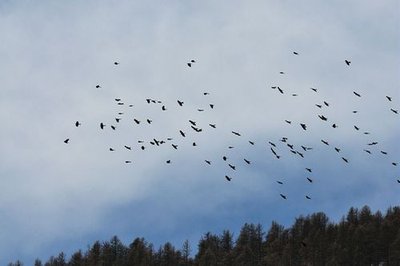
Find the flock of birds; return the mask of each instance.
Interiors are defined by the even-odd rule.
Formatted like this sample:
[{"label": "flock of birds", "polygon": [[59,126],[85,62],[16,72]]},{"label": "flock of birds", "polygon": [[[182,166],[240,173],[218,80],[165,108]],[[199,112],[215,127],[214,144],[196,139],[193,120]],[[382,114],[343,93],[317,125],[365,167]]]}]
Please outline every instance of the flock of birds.
[{"label": "flock of birds", "polygon": [[[145,140],[143,139],[137,140],[138,145],[137,149],[140,150],[144,151],[150,145],[156,147],[164,145],[170,146],[171,149],[176,150],[180,149],[180,144],[177,138],[187,139],[188,130],[198,133],[203,132],[205,128],[198,121],[188,120],[186,128],[181,128],[176,130],[176,136],[166,137],[162,139],[158,139],[154,138]],[[286,146],[293,155],[303,159],[307,153],[314,148],[306,145],[299,145],[291,143],[287,137],[283,137],[275,142],[269,140],[266,144],[268,149],[273,157],[278,160],[282,158],[278,145],[278,141],[282,147],[282,145]],[[120,123],[124,120],[129,119],[129,123],[136,125],[145,124],[151,125],[154,121],[149,118],[140,119],[136,117],[125,119],[123,111],[116,113],[113,124],[107,124],[104,122],[99,122],[99,130],[104,130],[109,129],[115,131]],[[334,150],[345,164],[350,164],[350,159],[342,154],[342,148],[331,144],[328,139],[321,139],[320,143],[327,146],[333,147]],[[363,149],[363,152],[370,154],[377,152],[388,156],[388,152],[378,148],[372,149],[372,147],[378,147],[378,141],[372,141],[367,143]],[[161,100],[149,98],[144,99],[147,104],[158,106],[160,112],[167,112],[168,108]],[[230,160],[227,155],[223,155],[219,158],[230,168],[231,173],[237,171],[237,164]],[[338,122],[332,122],[325,114],[320,114],[316,116],[322,121],[334,129],[339,127]],[[298,124],[300,130],[308,131],[308,125],[305,123],[296,122],[289,120],[283,121],[291,126]],[[137,148],[130,144],[127,144],[122,147],[107,147],[110,152],[115,152],[119,149],[125,149],[131,151]],[[270,88],[277,91],[281,94],[290,95],[294,97],[299,95],[295,93],[289,94],[277,84]],[[314,105],[319,109],[329,108],[330,103],[325,100]],[[207,99],[209,103],[206,108],[199,108],[195,111],[200,112],[214,109],[215,105]],[[133,107],[133,104],[125,104],[121,98],[114,98],[116,105],[123,106]],[[176,105],[177,109],[183,107],[185,103],[182,99],[176,99]],[[204,126],[214,131],[217,127],[217,123],[209,123]],[[188,68],[192,68],[196,64],[196,60],[192,59],[186,63]],[[370,131],[361,131],[360,126],[354,125],[354,130],[362,132],[365,135],[370,135]],[[243,137],[239,130],[230,130],[230,133],[237,137]],[[204,164],[211,165],[215,162],[208,158],[204,158]],[[233,177],[229,172],[223,177],[228,181],[232,181]],[[393,115],[398,115],[398,110],[391,107],[388,108]],[[251,165],[252,161],[247,158],[242,158],[244,164]],[[353,91],[354,97],[362,98],[361,92]],[[309,174],[313,172],[312,167],[305,167],[304,171]],[[314,179],[307,175],[306,179],[308,183],[313,183]],[[286,194],[279,193],[280,197],[285,200],[289,198]],[[350,67],[352,61],[344,60],[346,67]],[[316,88],[309,88],[314,94],[320,91]],[[385,97],[390,104],[392,101],[392,97],[387,95]],[[188,144],[194,147],[198,145],[195,140]],[[284,185],[284,181],[280,180],[276,180],[277,185]],[[81,127],[82,123],[76,120],[75,127]],[[124,163],[129,164],[133,163],[131,159],[125,159]],[[207,97],[211,94],[204,91],[202,97]],[[63,143],[70,144],[70,138],[66,138]],[[256,145],[254,141],[248,140],[248,145]],[[311,195],[305,195],[306,200],[311,200]],[[397,162],[391,161],[391,165],[397,167]],[[169,159],[164,163],[171,164],[173,160]],[[99,84],[94,87],[101,90],[102,86]],[[279,75],[285,75],[285,72],[280,70]],[[300,55],[297,51],[292,53],[296,56]],[[228,149],[234,149],[234,146],[228,146]],[[115,67],[121,63],[114,62]],[[359,111],[353,110],[354,115]],[[395,180],[400,184],[400,179]]]}]

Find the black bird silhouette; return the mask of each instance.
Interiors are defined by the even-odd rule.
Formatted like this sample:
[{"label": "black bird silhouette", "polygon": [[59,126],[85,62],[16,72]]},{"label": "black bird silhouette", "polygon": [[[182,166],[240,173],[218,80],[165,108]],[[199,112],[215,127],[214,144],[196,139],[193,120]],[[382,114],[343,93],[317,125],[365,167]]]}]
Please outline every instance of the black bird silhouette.
[{"label": "black bird silhouette", "polygon": [[328,108],[329,106],[329,102],[328,104],[325,100],[324,103]]},{"label": "black bird silhouette", "polygon": [[312,172],[312,169],[310,168],[305,168],[308,172]]},{"label": "black bird silhouette", "polygon": [[70,139],[68,138],[64,140],[64,143],[68,144],[68,143]]},{"label": "black bird silhouette", "polygon": [[196,126],[196,122],[191,120],[188,121],[194,126]]},{"label": "black bird silhouette", "polygon": [[101,122],[100,124],[100,128],[103,129],[104,129],[105,126],[106,125]]},{"label": "black bird silhouette", "polygon": [[371,133],[369,132],[365,131],[367,132],[363,132],[363,134],[368,135]]},{"label": "black bird silhouette", "polygon": [[78,121],[76,121],[75,124],[76,127],[80,126],[82,124]]},{"label": "black bird silhouette", "polygon": [[185,133],[181,130],[179,131],[182,136],[185,137]]},{"label": "black bird silhouette", "polygon": [[210,94],[207,92],[203,92],[203,96],[204,94],[205,96]]},{"label": "black bird silhouette", "polygon": [[397,163],[396,162],[392,162],[393,167],[394,166],[397,166]]},{"label": "black bird silhouette", "polygon": [[167,160],[166,163],[169,164],[171,163],[171,160]]},{"label": "black bird silhouette", "polygon": [[248,164],[252,163],[248,160],[244,158],[244,161]]},{"label": "black bird silhouette", "polygon": [[152,123],[152,120],[148,119],[146,119],[147,123],[150,124]]},{"label": "black bird silhouette", "polygon": [[294,51],[293,53],[294,55],[298,55],[298,52]]},{"label": "black bird silhouette", "polygon": [[233,131],[232,132],[233,134],[239,136],[241,136],[241,134],[237,132]]},{"label": "black bird silhouette", "polygon": [[174,149],[177,149],[178,147],[179,146],[175,144],[171,144]]},{"label": "black bird silhouette", "polygon": [[116,130],[116,127],[112,125],[110,127],[114,130]]},{"label": "black bird silhouette", "polygon": [[281,74],[286,74],[282,71],[278,72]]},{"label": "black bird silhouette", "polygon": [[113,148],[109,148],[109,151],[114,151],[114,149]]},{"label": "black bird silhouette", "polygon": [[129,146],[124,145],[125,148],[129,150],[131,150],[131,147]]},{"label": "black bird silhouette", "polygon": [[313,88],[309,88],[315,92],[317,92],[317,89]]},{"label": "black bird silhouette", "polygon": [[307,127],[306,124],[300,124],[303,129],[306,130]]},{"label": "black bird silhouette", "polygon": [[337,125],[335,124],[332,125],[333,128],[337,128]]},{"label": "black bird silhouette", "polygon": [[286,123],[291,124],[291,121],[287,120],[285,120]]},{"label": "black bird silhouette", "polygon": [[178,106],[183,106],[184,102],[182,101],[177,100],[177,103],[180,105]]},{"label": "black bird silhouette", "polygon": [[198,145],[194,142],[193,141],[192,146],[196,146]]},{"label": "black bird silhouette", "polygon": [[370,146],[377,145],[379,143],[377,142],[372,142],[367,144]]},{"label": "black bird silhouette", "polygon": [[307,177],[307,179],[311,184],[313,181],[311,178]]},{"label": "black bird silhouette", "polygon": [[348,159],[347,159],[343,157],[342,156],[343,162],[344,160],[347,164],[348,163]]},{"label": "black bird silhouette", "polygon": [[294,93],[293,92],[292,96],[298,96],[298,94]]},{"label": "black bird silhouette", "polygon": [[134,122],[137,124],[140,124],[140,120],[136,119],[137,118],[134,118]]},{"label": "black bird silhouette", "polygon": [[190,68],[192,65],[189,61],[187,64]]},{"label": "black bird silhouette", "polygon": [[361,97],[362,96],[358,93],[354,91],[353,92],[357,97]]},{"label": "black bird silhouette", "polygon": [[122,115],[123,113],[124,112],[119,112],[118,115]]},{"label": "black bird silhouette", "polygon": [[[307,195],[306,196],[305,195],[306,199],[310,200],[312,198]],[[303,242],[302,241],[302,243],[303,243]]]},{"label": "black bird silhouette", "polygon": [[294,147],[294,145],[287,143],[287,146],[291,149],[295,148]]},{"label": "black bird silhouette", "polygon": [[151,99],[146,99],[147,103],[150,104],[151,103]]},{"label": "black bird silhouette", "polygon": [[124,105],[124,103],[123,102],[119,102],[116,104],[120,105]]},{"label": "black bird silhouette", "polygon": [[276,147],[276,144],[272,143],[274,142],[269,141],[269,144],[272,146]]},{"label": "black bird silhouette", "polygon": [[216,125],[214,124],[209,124],[210,127],[215,128],[216,128]]},{"label": "black bird silhouette", "polygon": [[336,147],[334,148],[336,152],[340,152],[340,149]]},{"label": "black bird silhouette", "polygon": [[229,177],[230,176],[225,175],[225,177],[227,181],[231,181],[233,179]]},{"label": "black bird silhouette", "polygon": [[383,151],[381,151],[382,154],[387,155],[387,152]]},{"label": "black bird silhouette", "polygon": [[225,161],[228,159],[226,158],[228,157],[224,156],[221,158]]},{"label": "black bird silhouette", "polygon": [[163,104],[162,109],[162,111],[166,111],[167,110],[165,106]]},{"label": "black bird silhouette", "polygon": [[360,130],[358,129],[360,128],[354,125],[354,127],[356,130]]},{"label": "black bird silhouette", "polygon": [[366,149],[363,150],[369,154],[371,154],[371,151]]},{"label": "black bird silhouette", "polygon": [[96,88],[101,88],[101,86],[100,85],[96,85]]},{"label": "black bird silhouette", "polygon": [[271,148],[272,153],[276,156],[277,156],[277,154],[273,148],[271,146],[270,150]]},{"label": "black bird silhouette", "polygon": [[213,109],[214,108],[214,104],[209,104],[210,108]]},{"label": "black bird silhouette", "polygon": [[256,144],[252,141],[250,141],[248,142],[252,145]]},{"label": "black bird silhouette", "polygon": [[277,87],[278,91],[282,94],[284,94],[284,91],[279,87]]},{"label": "black bird silhouette", "polygon": [[351,64],[351,61],[350,61],[346,59],[345,62],[348,66]]},{"label": "black bird silhouette", "polygon": [[397,182],[400,183],[400,180],[398,179],[397,178]]},{"label": "black bird silhouette", "polygon": [[287,198],[285,195],[281,194],[280,195],[281,197],[286,200]]},{"label": "black bird silhouette", "polygon": [[114,65],[119,65],[119,62],[114,62]]},{"label": "black bird silhouette", "polygon": [[195,63],[196,61],[193,59],[190,60],[191,63]]},{"label": "black bird silhouette", "polygon": [[390,96],[386,96],[386,98],[390,101],[392,101],[392,98]]},{"label": "black bird silhouette", "polygon": [[319,118],[324,121],[327,121],[327,118],[326,117],[322,115],[318,115]]},{"label": "black bird silhouette", "polygon": [[125,163],[128,163],[126,164],[131,163],[133,162],[129,160],[126,160]]},{"label": "black bird silhouette", "polygon": [[303,153],[302,153],[298,151],[295,152],[301,157],[304,158],[304,157]]},{"label": "black bird silhouette", "polygon": [[397,110],[390,108],[392,109],[390,109],[393,113],[398,114],[398,110]]},{"label": "black bird silhouette", "polygon": [[327,141],[323,140],[320,141],[327,145],[329,145],[329,143]]},{"label": "black bird silhouette", "polygon": [[119,123],[121,119],[122,118],[115,118],[116,122]]},{"label": "black bird silhouette", "polygon": [[210,165],[211,165],[211,161],[207,160],[205,160],[206,163]]},{"label": "black bird silhouette", "polygon": [[281,181],[276,181],[277,183],[282,185],[284,183]]},{"label": "black bird silhouette", "polygon": [[202,112],[205,110],[203,109],[197,109],[197,111]]},{"label": "black bird silhouette", "polygon": [[145,146],[142,145],[141,148],[141,150],[145,150]]},{"label": "black bird silhouette", "polygon": [[357,113],[359,111],[353,110],[352,113]]},{"label": "black bird silhouette", "polygon": [[228,164],[230,168],[233,168],[231,169],[236,170],[236,167],[234,165],[230,164]]},{"label": "black bird silhouette", "polygon": [[322,105],[318,104],[315,105],[319,108],[322,108]]},{"label": "black bird silhouette", "polygon": [[197,128],[193,126],[190,127],[197,132],[201,132],[203,130],[201,128]]}]

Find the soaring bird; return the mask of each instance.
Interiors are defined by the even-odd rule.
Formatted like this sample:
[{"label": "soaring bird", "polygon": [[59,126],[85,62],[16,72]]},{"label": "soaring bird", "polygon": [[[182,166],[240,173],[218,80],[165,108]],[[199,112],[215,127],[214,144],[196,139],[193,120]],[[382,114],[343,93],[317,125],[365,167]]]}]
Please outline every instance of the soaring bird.
[{"label": "soaring bird", "polygon": [[146,119],[147,123],[150,124],[152,123],[152,120],[148,119]]},{"label": "soaring bird", "polygon": [[126,164],[131,163],[133,162],[129,160],[126,160],[125,163],[128,163]]},{"label": "soaring bird", "polygon": [[68,143],[70,139],[68,138],[64,140],[64,143],[68,144]]},{"label": "soaring bird", "polygon": [[398,179],[397,178],[397,182],[400,183],[400,180]]},{"label": "soaring bird", "polygon": [[203,109],[197,109],[197,111],[202,112],[205,110]]},{"label": "soaring bird", "polygon": [[116,151],[112,148],[109,148],[109,151]]},{"label": "soaring bird", "polygon": [[390,96],[386,96],[386,98],[390,101],[392,101],[392,98]]},{"label": "soaring bird", "polygon": [[121,119],[122,118],[115,118],[116,122],[119,123]]},{"label": "soaring bird", "polygon": [[177,149],[178,147],[179,146],[175,144],[171,144],[174,149]]},{"label": "soaring bird", "polygon": [[322,108],[322,105],[318,104],[315,105],[319,108]]},{"label": "soaring bird", "polygon": [[171,160],[167,160],[166,163],[169,164],[171,163]]},{"label": "soaring bird", "polygon": [[282,94],[284,94],[284,91],[279,87],[277,87],[278,91]]},{"label": "soaring bird", "polygon": [[287,143],[287,146],[291,149],[293,150],[294,149],[294,145],[292,144]]},{"label": "soaring bird", "polygon": [[233,131],[232,132],[233,134],[237,136],[241,136],[241,134],[237,132]]},{"label": "soaring bird", "polygon": [[188,67],[191,67],[193,65],[189,62],[187,63]]},{"label": "soaring bird", "polygon": [[282,185],[284,183],[281,181],[275,181],[279,184]]},{"label": "soaring bird", "polygon": [[340,152],[340,148],[334,147],[336,148],[334,148],[336,152]]},{"label": "soaring bird", "polygon": [[208,92],[203,92],[204,97],[205,96],[211,94]]},{"label": "soaring bird", "polygon": [[116,127],[112,125],[110,127],[114,130],[116,130]]},{"label": "soaring bird", "polygon": [[343,157],[342,156],[343,161],[347,163],[348,163],[348,159],[347,159]]},{"label": "soaring bird", "polygon": [[354,125],[354,127],[356,130],[360,130],[358,129],[360,128]]},{"label": "soaring bird", "polygon": [[281,74],[286,74],[282,71],[278,72]]},{"label": "soaring bird", "polygon": [[306,197],[306,199],[310,200],[312,198],[308,196],[308,195],[304,196]]},{"label": "soaring bird", "polygon": [[352,113],[357,113],[358,111],[357,110],[353,110]]},{"label": "soaring bird", "polygon": [[125,148],[129,150],[131,150],[131,147],[129,146],[124,145]]},{"label": "soaring bird", "polygon": [[285,120],[286,123],[291,124],[291,121],[289,120]]},{"label": "soaring bird", "polygon": [[303,123],[300,124],[303,129],[306,130],[307,127],[306,124],[301,124]]},{"label": "soaring bird", "polygon": [[101,88],[101,86],[99,85],[94,86],[97,88]]},{"label": "soaring bird", "polygon": [[333,128],[337,128],[337,125],[335,124],[332,125]]},{"label": "soaring bird", "polygon": [[193,141],[192,146],[196,146],[198,145],[194,142]]},{"label": "soaring bird", "polygon": [[276,156],[277,156],[277,154],[273,148],[271,146],[270,150],[271,148],[272,153]]},{"label": "soaring bird", "polygon": [[363,150],[369,154],[371,154],[371,151],[366,149]]},{"label": "soaring bird", "polygon": [[394,166],[397,166],[397,163],[396,162],[392,162],[393,167]]},{"label": "soaring bird", "polygon": [[207,160],[205,160],[206,163],[210,165],[211,165],[211,161]]},{"label": "soaring bird", "polygon": [[80,126],[82,124],[78,121],[76,121],[75,124],[76,127]]},{"label": "soaring bird", "polygon": [[318,116],[321,120],[325,121],[329,120],[323,115],[318,115]]},{"label": "soaring bird", "polygon": [[312,172],[312,169],[310,168],[305,168],[308,172]]},{"label": "soaring bird", "polygon": [[196,122],[191,120],[188,121],[194,126],[196,126]]},{"label": "soaring bird", "polygon": [[383,151],[381,151],[382,154],[387,155],[387,152]]},{"label": "soaring bird", "polygon": [[390,108],[392,109],[390,109],[393,113],[398,114],[398,110],[397,110]]},{"label": "soaring bird", "polygon": [[231,169],[236,170],[236,167],[234,165],[230,164],[228,164],[230,168],[233,168]]},{"label": "soaring bird", "polygon": [[179,131],[182,136],[185,137],[185,133],[181,130]]},{"label": "soaring bird", "polygon": [[272,146],[276,147],[276,144],[272,143],[274,142],[269,141],[269,144]]},{"label": "soaring bird", "polygon": [[324,100],[324,104],[328,107],[329,107],[329,103],[325,101]]},{"label": "soaring bird", "polygon": [[177,103],[180,105],[178,106],[183,106],[184,102],[182,101],[177,100]]},{"label": "soaring bird", "polygon": [[286,200],[287,198],[285,195],[281,194],[280,195],[281,197]]},{"label": "soaring bird", "polygon": [[294,55],[298,55],[298,52],[294,51],[293,52]]},{"label": "soaring bird", "polygon": [[252,145],[256,144],[252,141],[250,141],[248,142]]},{"label": "soaring bird", "polygon": [[214,104],[209,104],[210,108],[213,109],[214,108]]},{"label": "soaring bird", "polygon": [[100,124],[100,128],[103,129],[104,129],[105,125],[105,124],[101,122]]},{"label": "soaring bird", "polygon": [[362,96],[358,93],[354,91],[353,92],[357,97],[361,97]]},{"label": "soaring bird", "polygon": [[233,179],[229,177],[230,176],[225,175],[225,177],[227,181],[231,181]]},{"label": "soaring bird", "polygon": [[367,144],[370,146],[376,145],[379,143],[375,141]]},{"label": "soaring bird", "polygon": [[167,110],[165,106],[163,104],[162,109],[162,111],[166,111]]},{"label": "soaring bird", "polygon": [[309,88],[315,92],[317,92],[317,89],[313,88]]},{"label": "soaring bird", "polygon": [[322,140],[320,141],[326,145],[329,145],[328,141]]},{"label": "soaring bird", "polygon": [[248,160],[244,158],[244,161],[248,164],[252,163]]},{"label": "soaring bird", "polygon": [[210,127],[215,128],[216,128],[216,125],[214,124],[209,124]]},{"label": "soaring bird", "polygon": [[190,60],[191,63],[195,63],[196,61],[193,59]]},{"label": "soaring bird", "polygon": [[115,65],[119,65],[120,63],[115,61],[114,64]]},{"label": "soaring bird", "polygon": [[311,178],[307,177],[307,179],[311,184],[313,181]]},{"label": "soaring bird", "polygon": [[348,66],[351,64],[351,61],[350,61],[346,59],[345,62]]},{"label": "soaring bird", "polygon": [[225,161],[228,159],[226,158],[228,157],[224,156],[221,158]]},{"label": "soaring bird", "polygon": [[134,118],[134,122],[137,124],[140,124],[140,121],[138,119]]}]

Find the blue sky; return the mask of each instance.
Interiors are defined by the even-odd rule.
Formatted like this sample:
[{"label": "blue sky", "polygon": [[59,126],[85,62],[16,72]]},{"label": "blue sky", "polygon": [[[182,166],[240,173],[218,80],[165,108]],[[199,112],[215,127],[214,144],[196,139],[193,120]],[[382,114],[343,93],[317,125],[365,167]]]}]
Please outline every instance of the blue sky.
[{"label": "blue sky", "polygon": [[[273,219],[288,227],[298,215],[322,210],[336,221],[351,207],[371,206],[372,210],[384,210],[400,203],[399,169],[390,163],[400,161],[398,135],[400,130],[399,117],[389,109],[400,109],[399,3],[395,1],[309,1],[305,4],[297,1],[162,1],[1,1],[0,6],[0,31],[3,37],[0,46],[0,115],[2,123],[0,134],[0,176],[2,181],[0,199],[0,265],[21,258],[28,266],[37,257],[46,260],[50,255],[84,249],[95,240],[104,241],[117,234],[127,245],[136,237],[144,237],[157,246],[169,240],[178,247],[188,238],[194,248],[202,234],[208,231],[219,233],[225,228],[237,233],[244,222],[262,223],[266,230]],[[300,151],[302,145],[313,147],[303,158],[292,154],[280,140],[283,136]],[[157,149],[149,144],[148,140],[174,138]],[[270,151],[269,141],[276,143],[281,159],[277,160]],[[196,121],[204,131],[198,134],[190,128],[189,119]],[[225,154],[237,169],[233,172],[222,159]],[[161,100],[162,104],[147,104],[145,98]],[[146,151],[142,151],[136,140],[145,140]],[[286,92],[282,95],[270,86],[279,86]],[[113,98],[121,98],[125,105],[119,107]],[[121,123],[114,122],[119,112],[123,112]],[[186,64],[191,59],[197,60],[190,69]],[[318,115],[328,116],[328,122],[320,121]],[[107,124],[106,130],[100,131],[99,122]],[[331,104],[320,109],[315,106],[324,102]],[[142,120],[140,126],[133,123],[133,117]],[[179,136],[179,129],[187,133],[186,139]],[[302,130],[299,123],[307,123],[307,131]],[[245,165],[243,158],[251,159],[252,165]],[[83,123],[78,129],[74,125],[76,119]],[[233,178],[230,183],[225,180],[226,173]],[[216,123],[217,129],[209,128],[208,123]],[[144,122],[147,118],[154,120],[150,126]],[[124,145],[134,146],[132,151],[125,150]],[[288,196],[287,200],[280,199],[280,192]],[[320,139],[328,140],[331,145],[325,146]],[[177,105],[177,99],[184,101],[182,108]],[[204,164],[205,159],[213,161],[211,166]],[[241,132],[241,137],[233,135],[231,131]],[[178,144],[178,151],[172,148],[171,143]],[[313,173],[305,172],[306,167],[313,168]],[[352,62],[349,67],[344,62],[345,58]],[[334,152],[334,147],[341,147],[340,153]],[[362,98],[354,96],[353,91],[360,93]],[[348,158],[349,164],[344,163],[341,157]],[[377,140],[378,146],[367,146]],[[62,142],[70,137],[68,146]],[[314,178],[311,185],[306,177]],[[109,125],[118,126],[114,132]],[[309,88],[318,88],[317,94]],[[336,122],[339,128],[330,127]],[[393,97],[390,103],[386,95]],[[116,149],[110,154],[109,147]]]}]

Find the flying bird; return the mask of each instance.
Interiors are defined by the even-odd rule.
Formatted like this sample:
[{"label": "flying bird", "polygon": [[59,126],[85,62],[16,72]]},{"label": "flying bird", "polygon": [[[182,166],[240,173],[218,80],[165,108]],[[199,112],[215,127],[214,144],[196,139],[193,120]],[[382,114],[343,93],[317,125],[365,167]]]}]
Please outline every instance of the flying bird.
[{"label": "flying bird", "polygon": [[354,91],[353,92],[357,97],[361,97],[362,96],[358,93]]},{"label": "flying bird", "polygon": [[360,128],[354,125],[354,127],[356,130],[360,130],[358,129]]},{"label": "flying bird", "polygon": [[63,141],[65,142],[63,143],[68,144],[70,139],[68,138]]},{"label": "flying bird", "polygon": [[269,141],[269,144],[272,146],[276,147],[276,144],[272,143],[274,142]]},{"label": "flying bird", "polygon": [[347,163],[348,163],[348,159],[347,159],[343,157],[342,156],[343,161]]},{"label": "flying bird", "polygon": [[285,120],[286,123],[291,124],[291,121],[289,120]]},{"label": "flying bird", "polygon": [[112,125],[110,127],[114,130],[116,130],[116,127]]},{"label": "flying bird", "polygon": [[298,55],[298,52],[294,51],[293,52],[294,55]]},{"label": "flying bird", "polygon": [[214,108],[214,104],[209,104],[210,108],[213,109]]},{"label": "flying bird", "polygon": [[390,109],[393,113],[398,114],[398,110],[397,110],[390,108],[392,109]]},{"label": "flying bird", "polygon": [[382,154],[387,155],[387,152],[383,151],[381,151]]},{"label": "flying bird", "polygon": [[313,88],[309,88],[315,92],[317,92],[317,89]]},{"label": "flying bird", "polygon": [[285,195],[281,194],[280,195],[281,197],[286,200],[287,198]]},{"label": "flying bird", "polygon": [[322,142],[326,145],[328,145],[330,144],[326,141],[322,139],[321,142]]},{"label": "flying bird", "polygon": [[275,181],[279,184],[282,185],[284,183],[281,181]]},{"label": "flying bird", "polygon": [[166,111],[167,110],[165,106],[163,104],[162,109],[162,111]]},{"label": "flying bird", "polygon": [[104,129],[105,125],[105,124],[101,122],[100,124],[100,128],[103,129]]},{"label": "flying bird", "polygon": [[392,101],[392,98],[390,96],[386,96],[386,98],[390,101]]},{"label": "flying bird", "polygon": [[324,100],[324,104],[328,107],[329,107],[329,103],[325,101]]},{"label": "flying bird", "polygon": [[226,158],[228,157],[224,156],[221,158],[225,161],[228,159]]},{"label": "flying bird", "polygon": [[140,124],[140,121],[138,119],[134,118],[134,122],[137,124]]},{"label": "flying bird", "polygon": [[234,165],[230,164],[228,164],[230,168],[233,168],[231,169],[236,170],[236,167]]},{"label": "flying bird", "polygon": [[332,125],[333,128],[337,128],[337,125],[335,124]]},{"label": "flying bird", "polygon": [[196,126],[196,122],[191,120],[188,121],[194,126]]},{"label": "flying bird", "polygon": [[97,88],[101,88],[101,86],[99,85],[94,86]]},{"label": "flying bird", "polygon": [[252,141],[250,141],[248,142],[252,145],[256,144]]},{"label": "flying bird", "polygon": [[340,152],[340,149],[336,147],[334,148],[336,152]]},{"label": "flying bird", "polygon": [[179,131],[182,136],[185,137],[185,133],[181,130]]},{"label": "flying bird", "polygon": [[318,104],[315,105],[319,108],[322,108],[322,105]]},{"label": "flying bird", "polygon": [[233,134],[237,136],[241,136],[241,134],[237,132],[233,131],[232,132]]},{"label": "flying bird", "polygon": [[348,66],[351,64],[351,61],[350,61],[346,59],[345,62]]},{"label": "flying bird", "polygon": [[312,169],[310,168],[305,168],[308,172],[312,172]]},{"label": "flying bird", "polygon": [[210,165],[211,165],[211,161],[207,160],[205,160],[206,163]]},{"label": "flying bird", "polygon": [[329,120],[323,115],[318,115],[318,116],[321,120],[325,121]]},{"label": "flying bird", "polygon": [[311,184],[313,181],[311,178],[307,177],[307,179]]},{"label": "flying bird", "polygon": [[126,160],[125,163],[130,164],[128,163],[132,163],[132,161],[128,160]]},{"label": "flying bird", "polygon": [[300,124],[303,129],[306,130],[307,127],[306,124]]},{"label": "flying bird", "polygon": [[248,164],[252,163],[248,160],[244,158],[244,161]]},{"label": "flying bird", "polygon": [[225,175],[225,177],[227,181],[231,181],[233,179],[229,177],[230,176]]},{"label": "flying bird", "polygon": [[216,128],[216,125],[214,124],[209,124],[210,127],[215,128]]},{"label": "flying bird", "polygon": [[114,62],[114,65],[119,65],[121,63],[117,62]]},{"label": "flying bird", "polygon": [[278,91],[282,94],[284,94],[284,91],[279,87],[277,87]]},{"label": "flying bird", "polygon": [[115,118],[116,122],[119,123],[121,119],[122,118]]},{"label": "flying bird", "polygon": [[187,63],[188,67],[191,67],[193,65],[189,62]]},{"label": "flying bird", "polygon": [[281,74],[286,74],[282,71],[278,72]]},{"label": "flying bird", "polygon": [[167,160],[166,163],[169,164],[171,163],[171,160]]},{"label": "flying bird", "polygon": [[177,100],[177,102],[179,106],[183,106],[184,102],[182,101]]},{"label": "flying bird", "polygon": [[109,148],[109,151],[116,151],[112,148]]},{"label": "flying bird", "polygon": [[174,149],[177,149],[178,147],[179,146],[175,144],[171,144]]},{"label": "flying bird", "polygon": [[371,154],[371,151],[366,149],[363,150],[369,154]]},{"label": "flying bird", "polygon": [[[306,196],[305,195],[306,199],[310,200],[312,198],[307,195]],[[302,241],[302,243],[303,243],[303,242]]]},{"label": "flying bird", "polygon": [[76,127],[80,126],[82,124],[78,121],[76,121],[75,124]]},{"label": "flying bird", "polygon": [[124,145],[125,148],[129,150],[131,150],[131,147],[129,146]]}]

